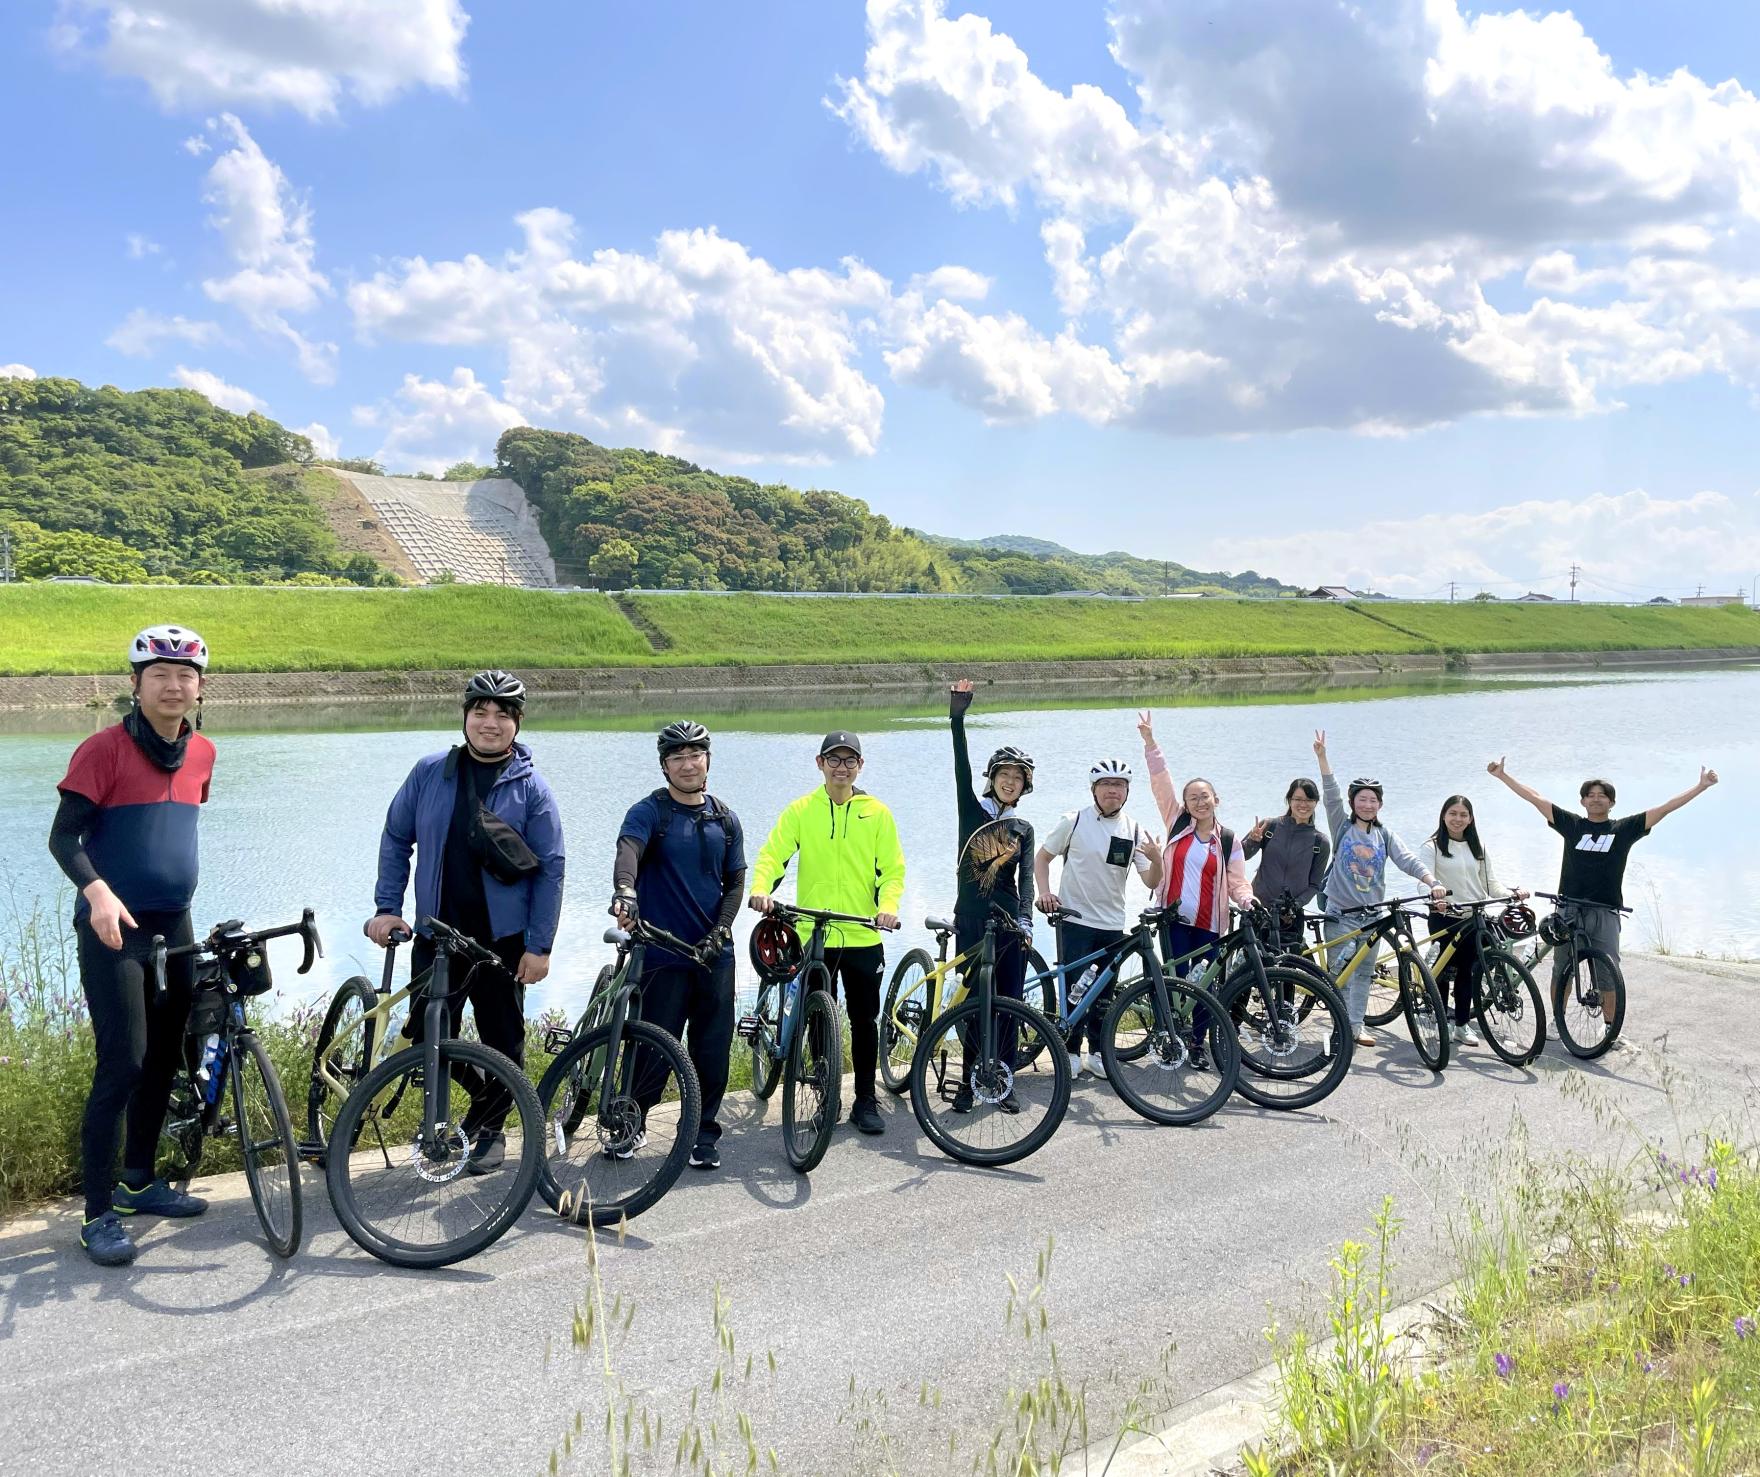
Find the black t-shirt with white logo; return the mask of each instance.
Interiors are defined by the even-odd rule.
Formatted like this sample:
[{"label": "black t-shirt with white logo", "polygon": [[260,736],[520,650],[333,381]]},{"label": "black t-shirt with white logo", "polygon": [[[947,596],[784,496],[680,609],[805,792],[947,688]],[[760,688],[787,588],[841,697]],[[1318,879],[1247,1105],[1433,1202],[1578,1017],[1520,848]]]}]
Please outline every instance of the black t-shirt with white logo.
[{"label": "black t-shirt with white logo", "polygon": [[1622,882],[1630,848],[1650,832],[1642,812],[1611,821],[1595,822],[1554,805],[1551,826],[1565,841],[1558,889],[1562,895],[1617,907],[1623,905]]}]

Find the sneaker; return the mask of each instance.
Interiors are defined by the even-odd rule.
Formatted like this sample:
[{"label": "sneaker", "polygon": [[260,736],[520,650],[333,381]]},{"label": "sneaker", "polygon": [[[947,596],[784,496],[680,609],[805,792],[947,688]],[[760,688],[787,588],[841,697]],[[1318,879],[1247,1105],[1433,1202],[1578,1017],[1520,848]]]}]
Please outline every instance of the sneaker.
[{"label": "sneaker", "polygon": [[176,1218],[188,1218],[201,1215],[208,1207],[207,1201],[174,1188],[164,1179],[156,1179],[144,1187],[134,1188],[122,1183],[117,1184],[114,1191],[114,1212],[120,1215],[148,1214]]},{"label": "sneaker", "polygon": [[634,1157],[646,1145],[647,1137],[645,1129],[639,1131],[627,1142],[609,1151],[612,1157],[621,1160],[626,1160]]},{"label": "sneaker", "polygon": [[1377,1038],[1364,1028],[1359,1028],[1354,1037],[1355,1043],[1362,1047],[1373,1047],[1377,1045]]},{"label": "sneaker", "polygon": [[1453,1031],[1454,1040],[1458,1044],[1464,1046],[1479,1047],[1483,1045],[1482,1039],[1469,1022],[1454,1026]]},{"label": "sneaker", "polygon": [[1022,1111],[1022,1105],[1014,1091],[1012,1089],[998,1105],[999,1110],[1004,1114],[1017,1115]]},{"label": "sneaker", "polygon": [[974,1097],[970,1084],[962,1084],[958,1089],[951,1103],[951,1111],[957,1114],[969,1114],[974,1108]]},{"label": "sneaker", "polygon": [[80,1236],[81,1242],[91,1260],[100,1266],[122,1266],[131,1263],[137,1256],[137,1247],[124,1228],[117,1213],[112,1209],[82,1225]]},{"label": "sneaker", "polygon": [[713,1143],[702,1143],[693,1147],[689,1160],[690,1167],[703,1170],[719,1169],[721,1162],[717,1146]]},{"label": "sneaker", "polygon": [[492,1173],[503,1166],[505,1158],[505,1134],[500,1132],[483,1132],[478,1135],[465,1167],[467,1173],[474,1175],[484,1175]]},{"label": "sneaker", "polygon": [[868,1097],[858,1097],[854,1102],[849,1117],[849,1122],[855,1126],[859,1132],[868,1135],[878,1135],[884,1133],[884,1125],[879,1113],[876,1100]]},{"label": "sneaker", "polygon": [[1629,1053],[1635,1049],[1621,1037],[1616,1037],[1609,1043],[1608,1052]]},{"label": "sneaker", "polygon": [[1084,1053],[1069,1053],[1069,1072],[1072,1083],[1086,1068],[1086,1057]]},{"label": "sneaker", "polygon": [[1204,1071],[1209,1069],[1210,1063],[1202,1037],[1195,1037],[1188,1041],[1188,1066],[1194,1071]]}]

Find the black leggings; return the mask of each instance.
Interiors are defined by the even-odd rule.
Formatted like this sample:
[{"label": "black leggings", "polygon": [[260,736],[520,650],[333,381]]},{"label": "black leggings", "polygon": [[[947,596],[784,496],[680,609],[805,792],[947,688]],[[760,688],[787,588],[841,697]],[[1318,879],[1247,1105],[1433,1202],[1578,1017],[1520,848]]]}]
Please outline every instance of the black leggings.
[{"label": "black leggings", "polygon": [[[1081,923],[1066,921],[1059,926],[1059,961],[1071,964],[1104,947],[1109,947],[1123,941],[1123,931],[1093,928]],[[1100,1052],[1105,1018],[1112,1004],[1116,983],[1115,979],[1100,994],[1082,1020],[1071,1032],[1067,1049],[1072,1053],[1080,1052],[1084,1046],[1096,1053]],[[1066,1014],[1080,1002],[1079,976],[1066,974],[1064,980]],[[1082,974],[1090,967],[1107,968],[1112,961],[1103,957],[1090,966],[1083,966]]]},{"label": "black leggings", "polygon": [[826,948],[824,961],[831,975],[831,992],[835,998],[841,980],[851,1035],[855,1098],[873,1100],[876,1095],[876,1077],[878,1050],[878,1020],[884,960],[883,946],[877,943],[872,945]]},{"label": "black leggings", "polygon": [[[734,958],[725,951],[710,970],[698,965],[666,965],[645,969],[642,981],[642,1011],[644,1020],[683,1040],[698,1078],[701,1092],[701,1122],[696,1141],[701,1145],[714,1144],[723,1132],[717,1117],[727,1086],[734,1021]],[[665,1086],[661,1071],[645,1071],[637,1096],[644,1114],[657,1102]]]},{"label": "black leggings", "polygon": [[[992,985],[995,996],[1023,1000],[1027,958],[1022,941],[1014,934],[1000,934],[997,939]],[[997,1034],[996,1047],[998,1060],[1012,1066],[1018,1042],[1018,1024],[1012,1016],[1001,1019]],[[962,953],[981,945],[984,929],[981,923],[973,928],[961,923],[956,934],[956,951]],[[962,1034],[962,1046],[965,1056],[961,1069],[969,1075],[969,1058],[978,1024],[975,1017]],[[976,980],[970,985],[975,990]]]},{"label": "black leggings", "polygon": [[194,940],[189,911],[177,913],[135,913],[137,928],[124,930],[122,950],[110,950],[83,920],[75,923],[79,972],[95,1036],[96,1062],[81,1128],[82,1179],[88,1220],[112,1209],[118,1120],[126,1112],[122,1177],[134,1188],[151,1181],[173,1078],[183,1058],[194,971],[189,957],[167,961],[167,992],[155,1000],[150,968],[151,942],[157,933],[174,947]]}]

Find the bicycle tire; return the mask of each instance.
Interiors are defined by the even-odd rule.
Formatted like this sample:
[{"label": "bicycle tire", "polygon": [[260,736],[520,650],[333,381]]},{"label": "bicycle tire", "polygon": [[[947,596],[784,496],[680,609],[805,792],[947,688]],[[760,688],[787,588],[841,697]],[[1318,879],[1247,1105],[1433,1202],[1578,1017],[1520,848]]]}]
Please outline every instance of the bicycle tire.
[{"label": "bicycle tire", "polygon": [[[1596,1060],[1610,1050],[1623,1027],[1627,992],[1620,965],[1610,956],[1596,949],[1573,949],[1570,967],[1553,984],[1554,1022],[1562,1043],[1570,1054],[1582,1060]],[[1616,990],[1615,1009],[1611,1022],[1604,1016],[1601,998],[1608,983]],[[1599,1031],[1589,1029],[1599,1022]]]},{"label": "bicycle tire", "polygon": [[[1276,1020],[1257,993],[1258,985],[1251,969],[1236,970],[1214,995],[1235,1026],[1240,1061],[1235,1093],[1258,1106],[1287,1111],[1309,1107],[1333,1093],[1348,1074],[1354,1047],[1345,1001],[1337,989],[1305,972],[1270,966],[1265,969],[1266,987],[1277,999]],[[1304,1010],[1301,995],[1313,994],[1314,1002]]]},{"label": "bicycle tire", "polygon": [[[1161,1022],[1153,981],[1146,979],[1116,998],[1103,1026],[1102,1055],[1109,1080],[1127,1106],[1149,1121],[1168,1126],[1188,1126],[1204,1121],[1218,1111],[1234,1091],[1240,1068],[1238,1041],[1219,1002],[1208,991],[1176,977],[1162,980],[1179,1021]],[[1203,1092],[1185,1106],[1174,1109],[1151,1101],[1145,1092],[1145,1085],[1174,1086],[1174,1073],[1183,1073],[1181,1082],[1196,1082]],[[1207,1081],[1208,1073],[1193,1065],[1191,1023],[1198,1006],[1211,1012],[1204,1045],[1215,1081]],[[1135,1025],[1143,1039],[1141,1047],[1128,1053],[1119,1050],[1119,1036]]]},{"label": "bicycle tire", "polygon": [[1541,992],[1529,969],[1512,954],[1502,949],[1481,950],[1475,977],[1475,1012],[1487,1042],[1495,1054],[1512,1066],[1523,1067],[1540,1055],[1546,1041],[1546,1010]]},{"label": "bicycle tire", "polygon": [[759,1100],[767,1100],[774,1094],[784,1065],[781,1056],[769,1049],[766,1043],[774,1043],[779,1037],[781,1000],[787,983],[764,982],[761,986],[752,1013],[761,1024],[748,1045],[752,1090]]},{"label": "bicycle tire", "polygon": [[[1027,970],[1024,999],[1045,1017],[1056,1033],[1053,1039],[1061,1050],[1065,1049],[1067,1039],[1064,1033],[1063,1019],[1057,996],[1058,985],[1055,978],[1044,978],[1051,968],[1035,948],[1029,947],[1027,951]],[[1033,1066],[1043,1045],[1037,1043],[1017,1051],[1015,1070]],[[1040,977],[1037,985],[1032,984],[1035,977]],[[1037,1000],[1028,998],[1036,993]]]},{"label": "bicycle tire", "polygon": [[[241,1031],[234,1037],[230,1071],[236,1115],[235,1126],[249,1192],[271,1251],[284,1258],[293,1256],[301,1242],[303,1219],[299,1147],[280,1080],[264,1046],[252,1031]],[[261,1099],[253,1097],[248,1077],[254,1075],[262,1087]],[[285,1194],[278,1194],[277,1179],[285,1175]]]},{"label": "bicycle tire", "polygon": [[1364,1015],[1364,1026],[1379,1027],[1388,1025],[1404,1013],[1405,1001],[1397,967],[1391,973],[1378,964],[1372,967],[1368,1000]]},{"label": "bicycle tire", "polygon": [[205,1148],[205,1130],[202,1098],[195,1086],[193,1075],[186,1066],[180,1066],[174,1075],[155,1161],[155,1173],[179,1189],[184,1189],[198,1172]]},{"label": "bicycle tire", "polygon": [[[879,1069],[882,1082],[896,1096],[909,1091],[910,1063],[917,1042],[931,1021],[928,979],[937,966],[934,958],[923,948],[913,948],[900,959],[893,973],[880,1019],[879,1040]],[[914,1027],[899,1021],[900,1008],[916,1018]],[[910,1050],[901,1061],[893,1059],[900,1048],[908,1045]]]},{"label": "bicycle tire", "polygon": [[1451,1030],[1442,997],[1428,966],[1414,949],[1398,951],[1397,959],[1401,999],[1410,1035],[1420,1060],[1434,1072],[1446,1069],[1450,1056]]},{"label": "bicycle tire", "polygon": [[[559,1112],[552,1114],[550,1110],[551,1099],[540,1090],[540,1098],[546,1110],[548,1123],[560,1122],[565,1134],[571,1136],[576,1132],[586,1108],[586,1102],[581,1092],[582,1083],[599,1079],[601,1062],[576,1055],[574,1069],[566,1086],[573,1089],[574,1096]],[[588,1001],[571,1032],[570,1043],[590,1033],[600,1021],[603,1000],[611,988],[616,976],[615,966],[606,963],[599,971]],[[566,1046],[556,1060],[570,1053]],[[550,1080],[548,1070],[544,1080]]]},{"label": "bicycle tire", "polygon": [[[1338,981],[1319,963],[1305,954],[1284,952],[1271,956],[1263,956],[1266,967],[1278,967],[1306,974],[1336,991]],[[1313,998],[1304,996],[1301,1008],[1304,1012],[1310,1012],[1314,1005]]]},{"label": "bicycle tire", "polygon": [[[552,1062],[536,1089],[548,1126],[536,1190],[548,1205],[573,1223],[607,1227],[651,1209],[679,1179],[701,1127],[701,1092],[698,1076],[682,1044],[670,1033],[644,1020],[625,1021],[623,1032],[629,1055],[638,1047],[655,1055],[660,1073],[659,1102],[666,1102],[669,1082],[676,1082],[678,1109],[671,1140],[655,1155],[645,1156],[656,1132],[652,1119],[628,1093],[619,1091],[608,1111],[591,1102],[602,1086],[604,1057],[613,1049],[608,1022],[574,1039]],[[557,1134],[562,1122],[553,1106],[559,1092],[568,1091],[583,1058],[600,1063],[574,1108],[575,1126]],[[589,1110],[592,1133],[584,1160],[564,1166],[562,1162]],[[612,1075],[619,1086],[634,1085],[630,1078],[655,1069],[636,1055],[627,1075],[615,1061]],[[623,1174],[619,1166],[632,1166],[634,1173]],[[595,1186],[590,1170],[599,1170]]]},{"label": "bicycle tire", "polygon": [[[359,1007],[361,1014],[366,1017],[378,1002],[371,984],[361,975],[346,980],[334,993],[320,1029],[313,1055],[313,1068],[308,1087],[306,1122],[308,1145],[312,1146],[314,1163],[324,1166],[330,1128],[340,1101],[328,1083],[319,1075],[318,1068],[342,1030],[352,1007]],[[371,1067],[377,1023],[368,1017],[357,1037],[359,1047],[346,1053],[348,1059],[331,1070],[352,1088]]]},{"label": "bicycle tire", "polygon": [[[781,1114],[785,1154],[791,1167],[801,1174],[810,1173],[822,1161],[841,1113],[842,1046],[841,1017],[836,1001],[825,988],[810,982],[803,984],[801,1017],[795,1029],[783,1075]],[[808,1092],[817,1096],[817,1104],[810,1112],[803,1098]],[[821,967],[819,975],[828,981],[829,975]]]},{"label": "bicycle tire", "polygon": [[[986,1148],[965,1140],[952,1130],[956,1124],[976,1129],[1010,1126],[1024,1114],[978,1112],[939,1114],[933,1106],[941,1100],[949,1055],[957,1051],[964,1062],[968,1033],[977,1027],[982,1000],[971,997],[938,1017],[920,1039],[911,1067],[911,1103],[920,1128],[936,1147],[959,1162],[981,1167],[998,1167],[1019,1161],[1037,1151],[1054,1136],[1067,1111],[1071,1087],[1067,1056],[1061,1049],[1047,1050],[1044,1046],[1060,1039],[1052,1021],[1034,1007],[1010,997],[991,996],[994,1014],[1014,1018],[1017,1046],[1014,1067],[1000,1061],[974,1063],[971,1075],[982,1083],[986,1073],[992,1080],[983,1095],[983,1107],[996,1107],[1007,1092],[1020,1092],[1027,1065],[1043,1061],[1031,1068],[1034,1083],[1048,1073],[1039,1119],[1010,1142]],[[1019,1038],[1030,1033],[1041,1045],[1030,1052],[1018,1049]],[[933,1067],[939,1079],[933,1086],[928,1078]],[[964,1066],[956,1076],[965,1081]]]},{"label": "bicycle tire", "polygon": [[[477,1071],[510,1096],[521,1129],[519,1162],[511,1172],[498,1172],[482,1181],[485,1192],[496,1195],[469,1230],[441,1241],[420,1244],[383,1231],[363,1213],[362,1188],[356,1188],[354,1171],[359,1165],[363,1179],[376,1154],[393,1170],[384,1133],[376,1127],[369,1137],[363,1120],[379,1092],[392,1084],[397,1102],[411,1096],[419,1110],[422,1092],[405,1093],[408,1079],[422,1068],[425,1047],[419,1044],[401,1050],[377,1064],[346,1099],[337,1115],[332,1135],[368,1144],[349,1154],[330,1154],[326,1168],[327,1187],[337,1218],[354,1241],[379,1259],[398,1266],[423,1269],[445,1266],[478,1254],[499,1239],[525,1209],[535,1188],[543,1155],[543,1116],[535,1088],[508,1057],[480,1043],[453,1038],[438,1044],[443,1069],[453,1075]],[[454,1129],[457,1142],[438,1166],[428,1165],[434,1179],[416,1170],[430,1184],[452,1184],[471,1179],[462,1169],[469,1147],[460,1128]],[[416,1168],[416,1141],[410,1138],[408,1149],[400,1149],[411,1168]],[[392,1124],[392,1138],[400,1137]]]}]

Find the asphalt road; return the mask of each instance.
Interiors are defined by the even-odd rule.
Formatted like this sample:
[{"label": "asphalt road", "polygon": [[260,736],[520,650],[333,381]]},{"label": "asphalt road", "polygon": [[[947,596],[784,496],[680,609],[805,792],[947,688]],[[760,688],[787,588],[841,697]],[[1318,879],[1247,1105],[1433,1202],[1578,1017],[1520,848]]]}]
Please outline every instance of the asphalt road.
[{"label": "asphalt road", "polygon": [[[691,1173],[619,1243],[597,1241],[605,1301],[634,1316],[611,1353],[639,1434],[644,1410],[662,1419],[663,1440],[642,1470],[668,1471],[694,1388],[703,1413],[721,1411],[724,1451],[744,1453],[733,1419],[744,1410],[785,1473],[862,1473],[890,1460],[899,1472],[964,1471],[1000,1418],[1008,1376],[1035,1367],[1024,1339],[1004,1327],[1008,1272],[1032,1282],[1037,1254],[1055,1238],[1046,1305],[1066,1380],[1087,1387],[1091,1411],[1119,1405],[1144,1376],[1162,1373],[1161,1403],[1192,1396],[1264,1363],[1266,1317],[1311,1318],[1339,1242],[1363,1234],[1386,1193],[1404,1217],[1398,1290],[1415,1294],[1450,1278],[1446,1228],[1466,1197],[1521,1169],[1513,1146],[1631,1155],[1638,1134],[1669,1138],[1753,1102],[1758,969],[1633,958],[1632,1051],[1586,1067],[1550,1050],[1522,1072],[1478,1049],[1437,1079],[1391,1031],[1319,1110],[1284,1115],[1234,1105],[1197,1130],[1156,1128],[1131,1115],[1101,1083],[1078,1084],[1069,1118],[1049,1148],[1012,1171],[972,1171],[945,1160],[921,1138],[905,1104],[889,1102],[885,1137],[864,1140],[845,1127],[810,1181],[792,1174],[780,1153],[776,1103],[731,1102],[720,1174]],[[335,1225],[318,1175],[306,1172],[307,1245],[288,1263],[264,1251],[241,1183],[213,1180],[214,1209],[197,1221],[144,1224],[140,1259],[125,1271],[94,1268],[77,1249],[73,1203],[0,1229],[0,1471],[144,1473],[542,1472],[579,1412],[585,1434],[560,1470],[604,1473],[605,1366],[570,1346],[575,1309],[591,1288],[584,1235],[535,1208],[489,1253],[442,1272],[401,1273],[366,1256]],[[713,1288],[726,1295],[737,1373],[752,1352],[755,1373],[716,1406]]]}]

